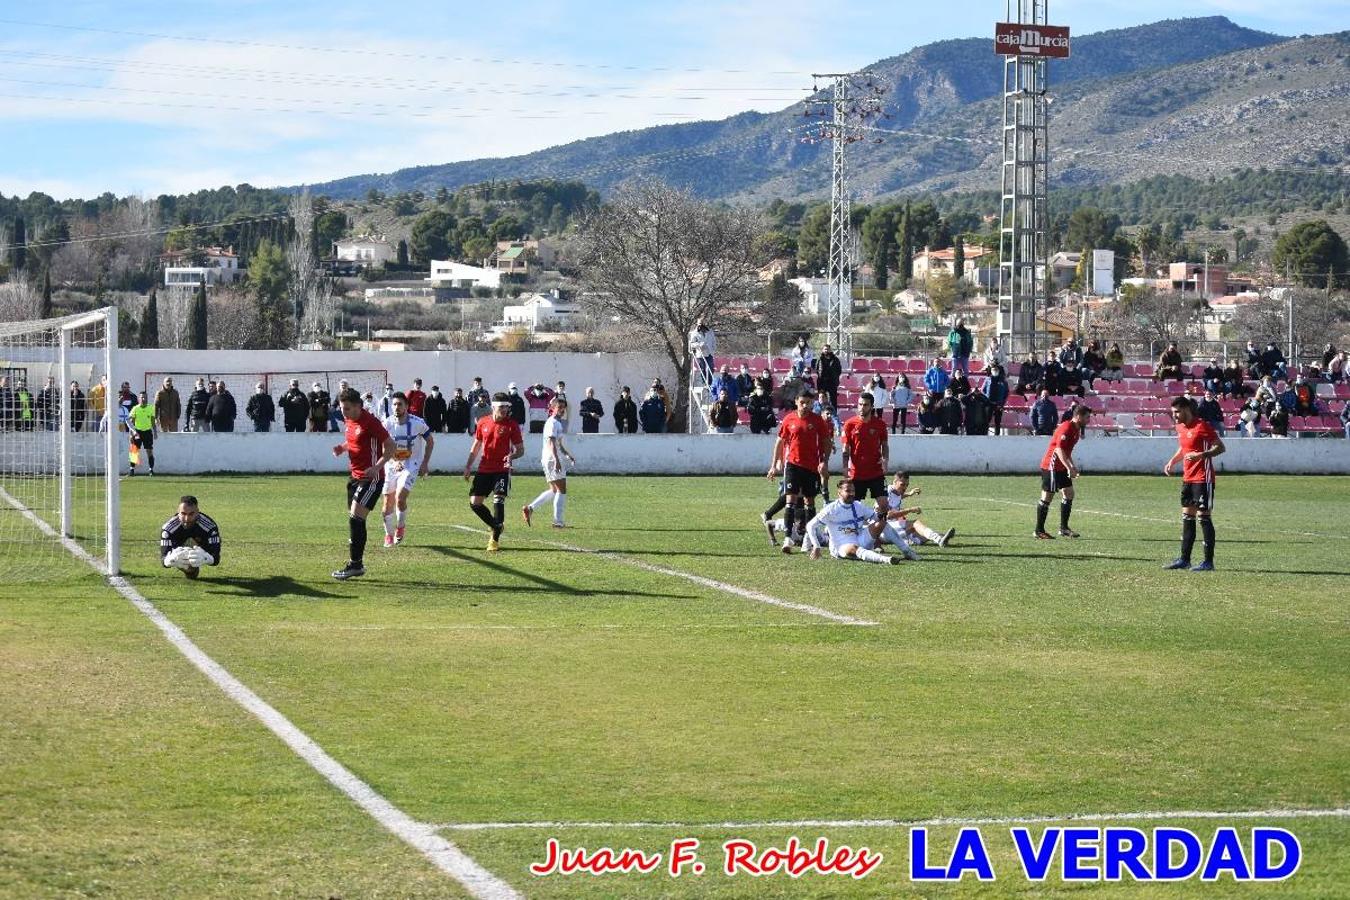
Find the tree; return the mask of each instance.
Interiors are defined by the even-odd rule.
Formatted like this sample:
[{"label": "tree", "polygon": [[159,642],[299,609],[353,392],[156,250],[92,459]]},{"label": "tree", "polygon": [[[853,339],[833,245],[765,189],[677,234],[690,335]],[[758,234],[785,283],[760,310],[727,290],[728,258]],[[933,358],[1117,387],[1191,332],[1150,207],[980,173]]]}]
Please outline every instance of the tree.
[{"label": "tree", "polygon": [[343,213],[337,210],[327,210],[316,216],[314,224],[314,249],[317,254],[324,257],[330,256],[333,252],[333,244],[345,235],[349,226],[347,218]]},{"label": "tree", "polygon": [[[1350,298],[1342,294],[1328,297],[1325,291],[1302,288],[1277,289],[1253,302],[1238,307],[1231,324],[1234,335],[1241,339],[1251,339],[1261,342],[1272,340],[1283,343],[1288,336],[1288,313],[1292,305],[1294,315],[1294,338],[1297,345],[1314,351],[1329,341],[1341,347],[1350,339]],[[1292,357],[1298,348],[1285,348]]]},{"label": "tree", "polygon": [[292,275],[286,255],[280,247],[268,240],[263,240],[254,254],[248,269],[248,285],[257,308],[260,327],[260,349],[283,349],[292,345],[293,328],[291,305],[286,302]]},{"label": "tree", "polygon": [[[44,276],[41,304],[39,318],[51,318],[53,313],[50,269],[45,269]],[[147,345],[142,343],[143,347]]]},{"label": "tree", "polygon": [[409,253],[408,242],[404,239],[400,239],[397,244],[396,255],[397,265],[401,268],[407,268],[409,261]]},{"label": "tree", "polygon": [[899,209],[896,205],[874,207],[863,221],[862,234],[864,250],[873,267],[876,287],[882,289],[888,287],[889,271],[893,266],[895,258],[897,217]]},{"label": "tree", "polygon": [[831,212],[828,205],[818,205],[810,209],[803,220],[798,236],[798,250],[799,268],[809,277],[817,277],[827,269],[829,256]]},{"label": "tree", "polygon": [[1103,325],[1106,333],[1117,335],[1124,341],[1133,341],[1150,347],[1150,353],[1156,345],[1171,341],[1181,342],[1201,336],[1201,301],[1178,292],[1126,286],[1121,291],[1120,299],[1104,307]]},{"label": "tree", "polygon": [[10,260],[11,272],[17,275],[22,273],[26,264],[27,247],[25,222],[22,216],[15,216],[10,241],[11,245]]},{"label": "tree", "polygon": [[607,322],[616,319],[631,335],[635,346],[659,347],[673,365],[677,379],[673,411],[676,429],[685,427],[691,365],[688,335],[700,319],[717,329],[746,322],[754,313],[746,301],[755,290],[759,261],[755,252],[763,227],[756,213],[743,208],[714,206],[659,182],[643,180],[620,186],[609,203],[586,215],[579,232],[578,262],[587,291],[582,302],[595,320]]},{"label": "tree", "polygon": [[934,204],[928,200],[912,206],[907,205],[906,212],[909,222],[909,230],[911,250],[919,248],[944,249],[951,245],[951,233]]},{"label": "tree", "polygon": [[152,289],[149,294],[145,310],[140,323],[140,347],[148,349],[159,348],[159,320],[157,290]]},{"label": "tree", "polygon": [[1246,231],[1242,228],[1238,227],[1233,230],[1233,250],[1232,259],[1234,263],[1241,263],[1243,251],[1247,237]]},{"label": "tree", "polygon": [[1093,207],[1079,207],[1070,215],[1063,242],[1064,246],[1106,249],[1112,247],[1114,238],[1120,226],[1120,218],[1114,214],[1109,214]]},{"label": "tree", "polygon": [[898,287],[902,289],[907,288],[913,276],[913,233],[911,229],[910,206],[907,202],[897,230],[897,241],[899,249],[898,274]]},{"label": "tree", "polygon": [[1271,260],[1278,274],[1288,270],[1296,283],[1309,287],[1327,288],[1343,281],[1350,259],[1345,240],[1324,220],[1299,223],[1278,239]]},{"label": "tree", "polygon": [[959,289],[955,279],[943,270],[931,273],[926,283],[926,290],[930,307],[935,317],[940,318],[954,305],[960,295]]},{"label": "tree", "polygon": [[449,233],[456,228],[456,218],[445,210],[432,210],[419,217],[415,222],[410,234],[409,247],[413,259],[420,265],[427,266],[434,259],[448,259],[451,255]]},{"label": "tree", "polygon": [[962,235],[958,233],[954,238],[953,251],[953,274],[955,279],[959,282],[964,278],[965,262],[964,239]]},{"label": "tree", "polygon": [[1136,244],[1140,253],[1144,277],[1151,277],[1151,272],[1149,264],[1150,258],[1155,256],[1162,246],[1163,238],[1157,226],[1152,224],[1146,224],[1139,231],[1136,238]]},{"label": "tree", "polygon": [[[307,190],[291,198],[290,211],[295,230],[294,239],[287,245],[285,253],[287,284],[285,290],[276,302],[285,307],[289,298],[291,317],[290,347],[313,342],[331,326],[336,310],[331,279],[321,271],[316,251],[317,241],[303,239],[317,228],[316,206]],[[264,317],[265,322],[270,323],[270,318]]]},{"label": "tree", "polygon": [[188,317],[188,349],[201,350],[207,349],[208,343],[208,320],[206,282],[204,278],[199,284],[190,307]]}]

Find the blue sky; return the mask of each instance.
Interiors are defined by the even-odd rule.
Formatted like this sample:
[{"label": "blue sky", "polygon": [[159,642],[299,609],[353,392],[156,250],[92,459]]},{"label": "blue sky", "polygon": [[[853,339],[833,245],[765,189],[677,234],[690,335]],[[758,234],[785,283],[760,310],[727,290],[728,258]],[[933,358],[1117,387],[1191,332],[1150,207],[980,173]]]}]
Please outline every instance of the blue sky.
[{"label": "blue sky", "polygon": [[[989,35],[1005,4],[947,4],[785,0],[551,3],[528,0],[506,4],[291,2],[151,2],[95,3],[76,0],[45,11],[38,5],[0,4],[0,191],[11,195],[40,190],[58,197],[175,192],[246,182],[261,186],[321,181],[352,174],[523,152],[613,131],[786,107],[803,95],[810,71],[850,70],[937,39]],[[1223,15],[1246,27],[1289,35],[1350,30],[1350,0],[1055,0],[1049,18],[1081,34],[1175,17]],[[989,15],[972,19],[972,11],[987,6]]]}]

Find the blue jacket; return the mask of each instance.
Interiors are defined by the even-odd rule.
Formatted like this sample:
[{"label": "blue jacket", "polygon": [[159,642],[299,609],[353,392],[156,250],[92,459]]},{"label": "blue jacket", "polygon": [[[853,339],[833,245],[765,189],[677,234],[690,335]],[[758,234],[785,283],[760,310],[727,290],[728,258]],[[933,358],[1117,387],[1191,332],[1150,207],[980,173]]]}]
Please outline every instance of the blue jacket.
[{"label": "blue jacket", "polygon": [[719,400],[721,391],[726,389],[728,396],[728,401],[733,404],[739,403],[740,389],[735,375],[729,373],[725,376],[720,372],[714,376],[711,386],[711,399],[715,401]]},{"label": "blue jacket", "polygon": [[1031,408],[1031,421],[1033,432],[1038,435],[1052,435],[1059,422],[1058,408],[1050,398],[1037,401]]},{"label": "blue jacket", "polygon": [[1009,386],[1006,377],[988,377],[983,386],[983,392],[995,406],[1005,405],[1009,395]]},{"label": "blue jacket", "polygon": [[926,388],[931,392],[939,395],[943,393],[949,381],[949,376],[945,370],[937,366],[928,368],[924,376],[924,383]]}]

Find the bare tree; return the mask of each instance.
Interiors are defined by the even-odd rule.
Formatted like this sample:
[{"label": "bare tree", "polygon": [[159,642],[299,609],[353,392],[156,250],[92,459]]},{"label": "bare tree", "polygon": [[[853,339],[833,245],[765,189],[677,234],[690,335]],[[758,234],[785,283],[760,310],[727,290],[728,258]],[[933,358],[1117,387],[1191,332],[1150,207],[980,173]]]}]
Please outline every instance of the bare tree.
[{"label": "bare tree", "polygon": [[210,332],[213,344],[220,349],[254,349],[265,346],[265,326],[260,313],[259,305],[250,293],[240,289],[216,287],[208,297]]},{"label": "bare tree", "polygon": [[678,381],[674,399],[674,428],[685,429],[692,359],[687,338],[700,319],[714,329],[743,326],[753,320],[757,280],[758,249],[763,226],[757,214],[747,209],[721,207],[697,201],[688,194],[654,181],[639,181],[621,188],[610,202],[589,215],[581,225],[576,254],[586,290],[581,303],[597,322],[617,322],[630,337],[630,347],[663,351],[675,367]]},{"label": "bare tree", "polygon": [[15,279],[0,284],[0,321],[10,322],[36,320],[40,317],[42,305],[42,296],[40,291],[23,279]]},{"label": "bare tree", "polygon": [[1287,341],[1289,309],[1292,305],[1294,317],[1294,337],[1297,347],[1285,348],[1290,357],[1316,355],[1327,341],[1342,347],[1350,340],[1350,296],[1339,294],[1329,296],[1324,290],[1284,288],[1239,307],[1231,323],[1234,336],[1242,340],[1251,339],[1259,342],[1274,341],[1282,345]]},{"label": "bare tree", "polygon": [[1104,307],[1099,322],[1103,331],[1110,339],[1139,345],[1142,351],[1152,357],[1156,345],[1174,341],[1180,343],[1201,338],[1201,302],[1195,297],[1172,291],[1160,291],[1150,288],[1137,289],[1128,287],[1123,290],[1119,299]]},{"label": "bare tree", "polygon": [[332,325],[337,306],[331,279],[320,273],[313,241],[315,214],[310,193],[306,190],[290,199],[289,210],[294,228],[294,235],[287,249],[287,259],[290,271],[289,291],[293,303],[299,303],[296,343],[313,343]]}]

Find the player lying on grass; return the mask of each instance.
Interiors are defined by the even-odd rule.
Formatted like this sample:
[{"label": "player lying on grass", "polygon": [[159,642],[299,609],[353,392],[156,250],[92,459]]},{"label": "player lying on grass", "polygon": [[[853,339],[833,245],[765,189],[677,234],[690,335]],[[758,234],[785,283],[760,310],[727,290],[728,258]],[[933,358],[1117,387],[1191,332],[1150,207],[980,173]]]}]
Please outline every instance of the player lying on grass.
[{"label": "player lying on grass", "polygon": [[434,446],[434,438],[430,428],[424,420],[410,412],[407,396],[402,392],[392,394],[392,414],[381,423],[395,442],[393,459],[385,466],[383,496],[384,547],[388,548],[401,543],[405,535],[408,498],[419,477],[426,477],[429,473],[429,463]]},{"label": "player lying on grass", "polygon": [[901,558],[880,552],[876,549],[884,543],[891,543],[910,559],[918,558],[902,537],[873,510],[855,499],[855,486],[851,479],[844,478],[836,484],[837,499],[829,503],[806,524],[804,546],[812,559],[820,559],[823,536],[832,557],[882,564],[899,564]]},{"label": "player lying on grass", "polygon": [[887,498],[889,510],[887,516],[892,525],[909,544],[933,543],[940,547],[946,547],[957,531],[954,527],[940,533],[916,518],[922,513],[922,507],[904,507],[904,500],[921,494],[921,488],[915,487],[911,489],[909,473],[898,470],[887,489]]},{"label": "player lying on grass", "polygon": [[221,561],[221,539],[219,529],[214,520],[200,512],[197,497],[190,495],[181,496],[177,512],[162,526],[160,544],[162,565],[166,568],[179,568],[189,580],[197,578],[203,565],[217,566]]}]

